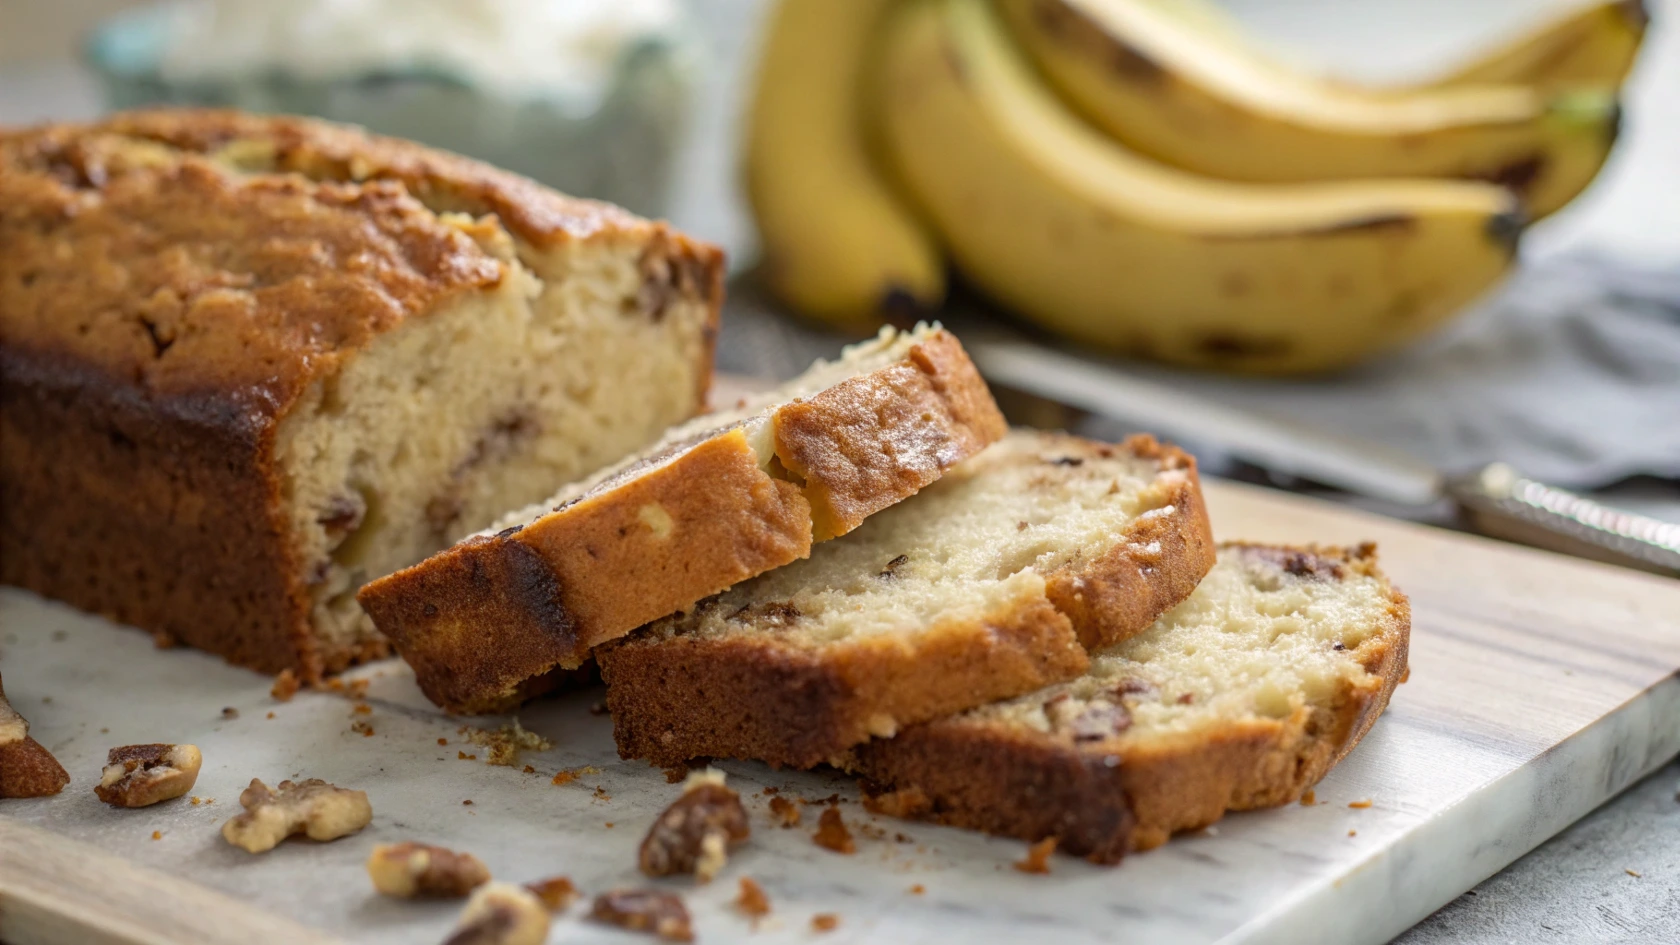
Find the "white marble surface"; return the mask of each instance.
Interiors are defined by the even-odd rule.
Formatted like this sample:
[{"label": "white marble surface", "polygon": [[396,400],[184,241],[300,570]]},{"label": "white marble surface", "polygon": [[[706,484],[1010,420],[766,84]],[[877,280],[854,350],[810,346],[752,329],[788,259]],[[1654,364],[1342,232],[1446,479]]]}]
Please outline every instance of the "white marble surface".
[{"label": "white marble surface", "polygon": [[[764,942],[807,940],[813,912],[838,912],[843,924],[822,941],[916,942],[949,940],[1162,943],[1385,942],[1680,752],[1680,588],[1616,571],[1294,503],[1224,487],[1209,497],[1217,520],[1259,537],[1299,541],[1298,532],[1338,541],[1369,534],[1385,544],[1389,569],[1414,598],[1413,677],[1363,744],[1317,788],[1318,805],[1236,816],[1109,870],[1059,856],[1052,876],[1026,876],[1010,868],[1024,844],[865,815],[848,780],[833,774],[790,774],[747,763],[722,764],[745,794],[770,784],[813,800],[838,792],[860,848],[845,858],[810,843],[811,820],[795,831],[771,826],[764,797],[748,797],[755,835],[715,884],[663,883],[686,894],[702,941],[746,939],[750,926],[727,906],[740,874],[759,879],[776,905],[774,920],[751,937]],[[268,697],[268,681],[195,652],[154,650],[148,638],[9,588],[0,592],[0,655],[9,694],[75,778],[59,798],[7,803],[0,815],[43,826],[356,941],[441,941],[454,907],[385,901],[372,894],[360,865],[373,843],[417,839],[473,851],[508,880],[566,873],[589,892],[639,883],[633,852],[652,816],[676,794],[659,770],[615,758],[608,719],[588,712],[594,692],[532,706],[521,719],[557,747],[526,757],[535,774],[459,759],[458,723],[428,707],[399,663],[369,667],[371,716],[354,716],[345,698],[305,692],[283,706]],[[367,832],[332,844],[291,843],[257,858],[225,845],[217,832],[250,777],[318,777],[369,791],[376,817]],[[206,761],[196,792],[214,804],[174,802],[140,812],[105,808],[90,791],[108,746],[156,740],[195,742]],[[633,940],[582,920],[578,909],[556,925],[551,942]],[[563,787],[550,784],[552,773],[588,764],[602,769]],[[372,722],[371,738],[350,730],[357,718]]]}]

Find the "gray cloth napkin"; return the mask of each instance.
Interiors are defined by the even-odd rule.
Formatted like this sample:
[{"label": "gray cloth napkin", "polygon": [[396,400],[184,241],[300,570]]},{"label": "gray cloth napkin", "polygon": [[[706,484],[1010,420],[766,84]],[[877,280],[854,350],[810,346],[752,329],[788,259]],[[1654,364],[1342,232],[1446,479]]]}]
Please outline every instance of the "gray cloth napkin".
[{"label": "gray cloth napkin", "polygon": [[[1680,271],[1636,270],[1591,258],[1566,258],[1520,270],[1504,287],[1453,326],[1418,345],[1336,375],[1309,379],[1254,379],[1184,371],[1128,360],[1109,361],[1117,369],[1261,414],[1271,414],[1405,451],[1450,473],[1466,472],[1496,460],[1509,463],[1534,478],[1586,490],[1640,475],[1680,481]],[[726,371],[781,378],[795,374],[815,357],[832,356],[846,339],[782,318],[746,280],[737,280],[726,314],[718,361]],[[946,319],[959,334],[966,319],[997,317],[972,313],[964,306]]]}]

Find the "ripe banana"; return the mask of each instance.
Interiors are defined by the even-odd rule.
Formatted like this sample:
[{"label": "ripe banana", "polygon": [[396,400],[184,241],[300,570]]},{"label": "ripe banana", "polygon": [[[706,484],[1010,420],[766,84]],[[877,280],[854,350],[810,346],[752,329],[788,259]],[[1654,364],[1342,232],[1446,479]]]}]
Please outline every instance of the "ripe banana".
[{"label": "ripe banana", "polygon": [[1612,90],[1576,89],[1553,97],[1523,85],[1470,86],[1401,94],[1360,90],[1288,68],[1146,0],[997,0],[1013,32],[1055,87],[1094,123],[1138,152],[1191,171],[1234,180],[1274,182],[1393,177],[1457,177],[1490,180],[1516,188],[1536,217],[1555,211],[1586,187],[1606,159],[1617,130],[1619,110]]},{"label": "ripe banana", "polygon": [[870,47],[891,0],[782,0],[772,12],[749,114],[745,153],[745,184],[764,248],[760,274],[771,291],[797,312],[851,330],[873,330],[886,308],[935,308],[944,296],[944,260],[935,242],[877,172],[866,139],[862,110]]},{"label": "ripe banana", "polygon": [[1259,186],[1205,179],[1140,159],[1075,117],[1032,71],[986,0],[927,0],[897,10],[886,31],[876,109],[888,156],[941,234],[965,276],[996,299],[1046,327],[1094,345],[1191,365],[1274,374],[1331,369],[1422,334],[1498,280],[1512,264],[1520,217],[1516,199],[1504,188],[1475,182],[1406,180]]},{"label": "ripe banana", "polygon": [[1571,9],[1537,26],[1515,40],[1446,73],[1426,87],[1497,83],[1525,84],[1547,89],[1583,84],[1619,86],[1631,69],[1650,19],[1644,0],[1609,0]]}]

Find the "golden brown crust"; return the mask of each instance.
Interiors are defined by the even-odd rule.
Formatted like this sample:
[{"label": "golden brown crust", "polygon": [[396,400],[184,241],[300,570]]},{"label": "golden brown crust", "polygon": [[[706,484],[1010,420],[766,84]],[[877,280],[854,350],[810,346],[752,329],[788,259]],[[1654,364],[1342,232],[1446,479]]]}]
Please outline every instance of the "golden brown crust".
[{"label": "golden brown crust", "polygon": [[439,212],[492,213],[519,239],[538,248],[597,237],[643,246],[649,292],[694,292],[711,304],[701,392],[708,382],[724,272],[721,251],[604,204],[566,198],[530,181],[463,158],[317,121],[204,110],[121,113],[93,124],[0,130],[0,361],[0,579],[272,673],[291,667],[307,680],[358,658],[354,648],[320,653],[309,623],[309,593],[291,543],[275,457],[278,426],[309,385],[328,379],[374,338],[463,294],[495,287],[509,274],[503,262]]},{"label": "golden brown crust", "polygon": [[1149,627],[1159,616],[1188,597],[1215,563],[1217,553],[1194,459],[1188,453],[1143,434],[1128,438],[1118,449],[1157,462],[1165,473],[1181,473],[1169,480],[1157,512],[1134,521],[1103,557],[1095,561],[1073,561],[1047,575],[1047,594],[1056,607],[1071,618],[1083,646],[1092,651],[1123,641]]},{"label": "golden brown crust", "polygon": [[[1161,845],[1174,833],[1207,826],[1229,811],[1275,806],[1296,800],[1354,747],[1384,709],[1407,664],[1410,612],[1405,596],[1390,587],[1386,628],[1368,639],[1355,654],[1372,676],[1364,686],[1347,685],[1323,709],[1302,708],[1286,719],[1250,719],[1210,735],[1203,733],[1164,743],[1079,744],[1061,736],[991,720],[942,719],[857,748],[844,763],[879,792],[872,802],[878,810],[902,816],[925,816],[950,824],[1033,841],[1059,836],[1061,850],[1102,863],[1116,862],[1126,853]],[[1371,546],[1350,551],[1330,548],[1279,549],[1266,546],[1230,546],[1301,555],[1377,576]]]},{"label": "golden brown crust", "polygon": [[1067,619],[1042,598],[1025,607],[1012,605],[982,621],[954,623],[932,629],[908,647],[897,637],[868,638],[839,648],[801,649],[743,637],[629,638],[598,650],[619,754],[666,767],[700,756],[746,758],[805,769],[831,759],[874,734],[891,734],[882,725],[911,725],[981,703],[1022,693],[1080,674],[1088,662]]},{"label": "golden brown crust", "polygon": [[[586,495],[515,531],[467,540],[415,566],[366,585],[357,599],[412,667],[427,697],[452,712],[483,712],[503,709],[518,697],[520,683],[559,666],[576,666],[594,647],[741,581],[809,555],[815,513],[807,496],[845,496],[849,516],[898,501],[1004,433],[1004,422],[987,400],[983,383],[953,337],[941,331],[912,347],[907,358],[777,409],[772,419],[777,441],[798,454],[804,488],[765,472],[741,428],[726,429],[662,463],[639,464]],[[885,475],[889,460],[912,472]]]},{"label": "golden brown crust", "polygon": [[0,682],[0,798],[29,798],[56,795],[70,781],[68,774],[47,749],[29,735],[27,722],[9,705]]}]

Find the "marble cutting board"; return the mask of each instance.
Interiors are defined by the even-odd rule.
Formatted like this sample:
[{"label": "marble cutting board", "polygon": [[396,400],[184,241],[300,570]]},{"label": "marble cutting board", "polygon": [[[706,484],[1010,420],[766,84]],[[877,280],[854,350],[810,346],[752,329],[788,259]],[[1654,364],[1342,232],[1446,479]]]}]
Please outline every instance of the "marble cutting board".
[{"label": "marble cutting board", "polygon": [[[835,912],[841,924],[821,942],[1022,941],[1160,943],[1382,943],[1680,752],[1680,583],[1402,523],[1250,488],[1209,482],[1208,498],[1221,536],[1273,541],[1379,542],[1385,568],[1414,601],[1411,677],[1364,743],[1316,789],[1316,804],[1237,816],[1108,870],[1060,856],[1047,877],[1012,870],[1024,844],[865,814],[848,779],[829,773],[786,773],[747,763],[721,763],[754,817],[754,836],[714,884],[662,883],[685,894],[701,941],[812,941],[811,915]],[[372,894],[361,864],[374,843],[416,839],[478,853],[500,878],[521,881],[565,873],[587,892],[644,882],[634,868],[635,848],[652,817],[677,793],[659,770],[615,757],[608,718],[590,713],[600,693],[585,692],[528,707],[519,720],[556,746],[521,758],[534,773],[457,757],[486,754],[424,700],[400,662],[362,668],[371,715],[354,714],[346,697],[310,692],[276,704],[267,680],[192,651],[159,651],[142,635],[9,588],[0,591],[0,663],[10,697],[73,775],[70,787],[55,799],[0,802],[0,938],[18,945],[39,941],[250,941],[253,927],[272,940],[387,942],[442,941],[458,906],[387,901]],[[320,777],[369,791],[376,817],[364,833],[328,845],[293,842],[257,858],[224,844],[217,831],[251,777]],[[107,809],[90,792],[108,746],[149,741],[193,741],[206,758],[195,794],[214,803],[172,802],[139,812]],[[845,857],[812,845],[815,807],[796,830],[771,825],[762,787],[814,800],[837,794],[859,850]],[[580,905],[555,923],[550,942],[651,941],[584,921]],[[730,908],[738,876],[753,876],[768,890],[775,912],[755,929]],[[174,916],[196,916],[170,936],[146,928]],[[68,839],[76,842],[44,871],[41,851]],[[555,772],[591,767],[568,785],[552,784]],[[112,919],[126,888],[140,904]]]}]

